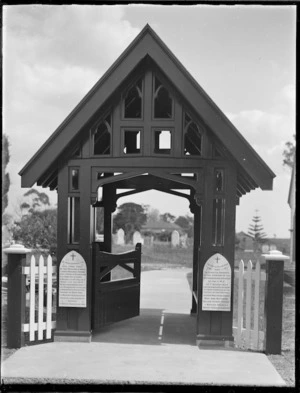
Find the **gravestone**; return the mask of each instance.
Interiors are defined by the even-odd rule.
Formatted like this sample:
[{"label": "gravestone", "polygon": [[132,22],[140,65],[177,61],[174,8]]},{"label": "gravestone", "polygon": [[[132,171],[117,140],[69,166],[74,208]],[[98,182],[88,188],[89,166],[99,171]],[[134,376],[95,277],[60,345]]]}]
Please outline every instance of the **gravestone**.
[{"label": "gravestone", "polygon": [[270,251],[277,250],[276,244],[275,246],[274,244],[270,246]]},{"label": "gravestone", "polygon": [[124,231],[121,227],[117,232],[116,244],[119,245],[123,245],[125,244],[124,235]]},{"label": "gravestone", "polygon": [[189,235],[185,234],[181,236],[180,239],[180,246],[183,248],[187,248],[187,238],[188,236]]},{"label": "gravestone", "polygon": [[174,247],[175,247],[179,246],[180,242],[180,238],[179,233],[177,230],[174,230],[171,235],[171,246]]},{"label": "gravestone", "polygon": [[75,251],[71,251],[65,255],[60,264],[59,269],[59,307],[86,307],[87,278],[87,270],[85,261],[81,255]]},{"label": "gravestone", "polygon": [[269,251],[269,246],[265,244],[266,245],[262,245],[262,252],[264,253],[268,253]]},{"label": "gravestone", "polygon": [[231,303],[231,268],[229,262],[221,254],[217,253],[211,257],[206,261],[203,271],[203,280],[202,303],[202,311],[230,311]]},{"label": "gravestone", "polygon": [[143,244],[144,242],[140,232],[139,231],[135,231],[133,235],[133,243],[135,246],[138,242],[139,243]]}]

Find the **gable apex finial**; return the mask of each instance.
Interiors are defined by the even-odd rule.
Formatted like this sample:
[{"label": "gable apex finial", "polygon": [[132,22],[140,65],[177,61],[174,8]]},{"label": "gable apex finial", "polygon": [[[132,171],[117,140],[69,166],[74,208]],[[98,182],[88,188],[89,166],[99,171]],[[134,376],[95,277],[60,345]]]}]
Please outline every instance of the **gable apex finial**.
[{"label": "gable apex finial", "polygon": [[146,23],[146,24],[142,30],[140,34],[142,35],[148,32],[148,33],[152,34],[155,33],[151,26],[150,27],[149,23]]}]

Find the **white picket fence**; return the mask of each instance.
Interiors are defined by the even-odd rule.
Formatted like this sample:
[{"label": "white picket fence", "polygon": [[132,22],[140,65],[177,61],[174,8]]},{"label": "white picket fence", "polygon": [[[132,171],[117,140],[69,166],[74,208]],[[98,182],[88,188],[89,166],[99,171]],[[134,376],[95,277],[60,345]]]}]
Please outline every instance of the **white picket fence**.
[{"label": "white picket fence", "polygon": [[[38,264],[36,264],[36,257],[32,254],[30,262],[30,266],[23,267],[23,272],[26,276],[26,282],[29,283],[29,293],[27,294],[29,298],[29,323],[23,323],[23,332],[29,332],[29,341],[35,341],[35,332],[38,331],[37,340],[43,340],[43,332],[46,331],[46,339],[51,339],[53,330],[56,326],[56,321],[52,321],[52,312],[53,276],[56,272],[56,266],[52,266],[52,257],[49,255],[46,259],[41,255],[38,260]],[[46,312],[46,319],[44,322],[44,296],[45,288],[47,293]],[[38,311],[37,321],[35,320],[36,300],[36,287],[38,295],[37,307]]]},{"label": "white picket fence", "polygon": [[[260,320],[262,318],[264,324],[264,314],[261,316],[260,309],[260,285],[261,281],[266,281],[266,273],[261,269],[260,262],[257,261],[254,268],[252,261],[248,261],[246,271],[244,261],[242,259],[239,264],[239,269],[235,272],[235,276],[238,280],[238,293],[237,326],[233,328],[236,338],[235,342],[236,346],[243,349],[260,350],[264,350],[264,345],[265,335],[263,330],[259,330]],[[254,297],[252,293],[253,289],[252,282],[254,281]],[[250,323],[252,319],[253,324]]]}]

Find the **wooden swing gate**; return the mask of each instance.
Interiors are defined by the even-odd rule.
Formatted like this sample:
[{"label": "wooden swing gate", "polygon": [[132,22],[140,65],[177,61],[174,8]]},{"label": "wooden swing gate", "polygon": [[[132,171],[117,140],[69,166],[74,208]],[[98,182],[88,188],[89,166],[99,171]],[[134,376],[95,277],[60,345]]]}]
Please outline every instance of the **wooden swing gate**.
[{"label": "wooden swing gate", "polygon": [[[135,250],[119,254],[115,254],[99,251],[99,243],[93,243],[93,293],[92,316],[92,330],[98,329],[106,325],[140,315],[140,285],[141,263],[141,243],[136,244]],[[120,279],[113,281],[106,281],[112,270],[119,266],[132,274],[132,278]]]}]

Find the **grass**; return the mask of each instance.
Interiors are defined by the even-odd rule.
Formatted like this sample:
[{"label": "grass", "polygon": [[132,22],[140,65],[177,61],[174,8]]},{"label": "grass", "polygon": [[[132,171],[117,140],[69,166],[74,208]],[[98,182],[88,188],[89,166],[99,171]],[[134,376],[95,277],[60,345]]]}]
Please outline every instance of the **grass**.
[{"label": "grass", "polygon": [[[185,267],[192,268],[193,258],[193,249],[192,245],[187,248],[173,248],[168,245],[165,245],[160,243],[156,244],[154,243],[153,247],[147,246],[142,246],[142,270],[158,270],[170,268],[181,267]],[[114,245],[112,252],[115,253],[119,253],[133,250],[133,245]]]}]

